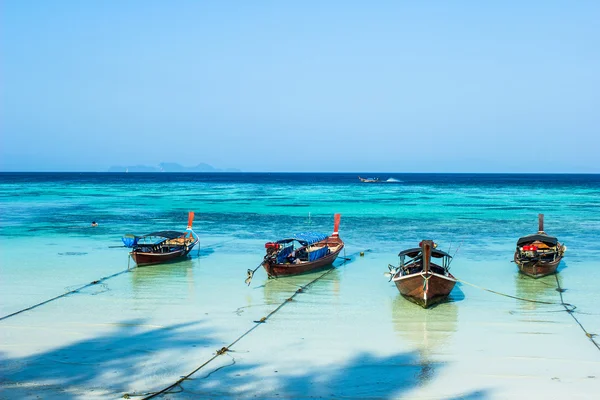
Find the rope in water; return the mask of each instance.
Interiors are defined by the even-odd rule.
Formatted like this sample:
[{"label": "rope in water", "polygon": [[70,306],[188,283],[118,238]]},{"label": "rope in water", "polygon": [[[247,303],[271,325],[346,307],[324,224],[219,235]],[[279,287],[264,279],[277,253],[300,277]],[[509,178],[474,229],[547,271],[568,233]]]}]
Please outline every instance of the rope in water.
[{"label": "rope in water", "polygon": [[556,305],[562,305],[567,313],[573,318],[583,331],[587,337],[591,340],[598,350],[600,350],[600,346],[594,338],[596,334],[589,333],[575,315],[576,306],[569,303],[564,302],[563,294],[564,290],[560,285],[557,274],[555,274],[555,277],[557,285],[557,290],[560,296],[560,302],[555,302],[535,300],[514,296],[499,292],[489,289],[458,279],[455,281],[471,286],[496,294],[507,297],[523,301],[541,304]]},{"label": "rope in water", "polygon": [[[22,313],[31,310],[74,293],[76,293],[88,287],[99,284],[107,280],[128,272],[132,270],[132,268],[129,268],[129,262],[128,264],[128,268],[125,270],[116,273],[91,282],[72,290],[66,292],[62,294],[41,302],[29,307],[25,308],[2,317],[0,317],[0,321],[4,320]],[[231,241],[235,239],[231,239],[222,242],[216,243],[210,246],[205,246],[204,248],[218,247],[220,245]],[[128,262],[131,261],[129,257]]]},{"label": "rope in water", "polygon": [[17,311],[5,316],[1,317],[0,321],[4,320],[19,314],[36,308],[53,301],[77,292],[88,287],[102,283],[102,282],[122,274],[130,271],[130,269],[127,269],[91,282],[80,287],[72,290],[39,303],[21,310]]},{"label": "rope in water", "polygon": [[555,277],[557,285],[557,291],[559,292],[560,296],[561,303],[562,303],[566,310],[580,327],[588,338],[589,338],[599,351],[600,349],[600,345],[595,341],[594,336],[596,336],[596,334],[589,333],[584,327],[571,310],[568,309],[566,305],[569,303],[564,303],[563,295],[563,291],[564,291],[561,287],[558,278],[558,277],[555,273]]},{"label": "rope in water", "polygon": [[[287,304],[293,300],[299,293],[303,293],[305,290],[330,273],[336,268],[330,268],[322,274],[305,285],[298,288],[293,294],[267,315],[259,320],[254,321],[255,325],[249,329],[227,346],[217,350],[215,355],[210,358],[191,372],[181,378],[174,383],[157,392],[152,393],[143,398],[143,400],[148,400],[165,393],[179,386],[184,381],[188,379],[193,375],[218,357],[230,351],[233,346],[250,333],[264,323]],[[344,260],[337,268],[338,268],[346,264],[351,260],[353,255],[348,258],[346,257],[341,258]],[[126,393],[122,398],[127,398],[140,395]],[[354,254],[360,254],[358,252]]]},{"label": "rope in water", "polygon": [[502,296],[519,300],[533,303],[553,305],[561,305],[565,307],[566,311],[571,312],[575,310],[577,306],[567,303],[559,302],[555,302],[535,300],[519,297],[499,292],[486,288],[465,281],[457,278],[455,278],[457,282],[460,282],[467,285],[477,288]]}]

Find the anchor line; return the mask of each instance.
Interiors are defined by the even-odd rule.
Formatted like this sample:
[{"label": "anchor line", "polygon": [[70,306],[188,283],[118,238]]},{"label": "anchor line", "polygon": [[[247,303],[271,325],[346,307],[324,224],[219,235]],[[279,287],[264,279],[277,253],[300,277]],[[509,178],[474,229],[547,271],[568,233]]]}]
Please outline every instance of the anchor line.
[{"label": "anchor line", "polygon": [[600,350],[600,346],[594,338],[597,334],[590,333],[586,330],[582,323],[578,320],[574,313],[577,307],[572,304],[564,302],[563,294],[562,294],[564,290],[562,289],[558,280],[558,277],[555,273],[555,277],[557,285],[556,289],[559,293],[560,297],[560,302],[555,302],[535,300],[514,296],[492,290],[458,279],[456,281],[499,295],[519,300],[533,303],[553,305],[562,305],[567,313],[571,316],[583,331],[585,334],[592,342],[598,350]]},{"label": "anchor line", "polygon": [[[93,281],[75,289],[66,292],[62,294],[46,300],[31,306],[1,317],[0,316],[0,321],[4,320],[17,315],[24,312],[29,311],[41,306],[69,295],[77,292],[91,286],[96,285],[110,279],[132,270],[129,266],[130,256],[128,259],[128,267],[127,269],[105,277]],[[232,239],[213,244],[210,246],[206,246],[205,248],[217,247],[222,244],[235,240],[236,239]]]},{"label": "anchor line", "polygon": [[[457,278],[455,278],[456,281],[477,288],[502,296],[528,302],[536,303],[540,304],[557,305],[564,305],[567,312],[571,312],[575,310],[577,306],[567,303],[562,303],[537,300],[529,299],[515,296],[503,293],[486,288],[465,281]],[[570,307],[572,308],[567,308],[567,306]]]},{"label": "anchor line", "polygon": [[[256,329],[284,307],[287,304],[292,301],[299,294],[304,292],[304,291],[337,268],[344,266],[352,259],[353,253],[350,258],[346,258],[339,266],[329,269],[305,285],[302,286],[295,291],[290,297],[285,300],[267,315],[253,322],[255,325],[242,334],[227,346],[217,350],[214,355],[188,374],[183,376],[174,383],[156,392],[150,394],[141,400],[148,400],[165,393],[170,393],[169,391],[177,387],[181,388],[181,384],[197,372],[220,356],[225,354],[230,351],[233,346],[246,336]],[[127,393],[122,396],[128,398],[139,395]]]},{"label": "anchor line", "polygon": [[80,287],[69,291],[60,295],[54,297],[21,310],[12,313],[7,315],[0,318],[0,321],[4,320],[17,315],[24,312],[31,310],[53,301],[77,292],[88,287],[99,284],[107,280],[122,274],[130,271],[129,267],[128,269],[127,269],[91,282]]},{"label": "anchor line", "polygon": [[569,310],[567,307],[568,303],[564,303],[563,294],[563,290],[560,285],[557,274],[555,274],[556,281],[557,285],[557,291],[559,292],[561,304],[565,307],[565,309],[568,313],[575,321],[583,331],[585,334],[592,342],[599,351],[600,349],[600,345],[596,342],[594,338],[595,334],[589,333],[575,315],[574,316],[573,310]]}]

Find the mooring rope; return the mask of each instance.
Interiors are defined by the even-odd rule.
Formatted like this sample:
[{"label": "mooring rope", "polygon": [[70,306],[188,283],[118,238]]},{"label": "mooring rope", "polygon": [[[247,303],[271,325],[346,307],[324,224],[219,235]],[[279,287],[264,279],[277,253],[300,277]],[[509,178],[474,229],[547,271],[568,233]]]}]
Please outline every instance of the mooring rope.
[{"label": "mooring rope", "polygon": [[559,305],[563,306],[566,312],[573,318],[583,331],[587,337],[591,340],[598,350],[600,350],[600,346],[594,338],[597,334],[589,333],[575,315],[576,306],[572,304],[564,302],[563,294],[564,290],[560,285],[557,274],[555,274],[555,277],[557,285],[556,289],[559,293],[560,297],[560,302],[555,302],[535,300],[514,296],[499,292],[489,289],[455,278],[457,282],[459,282],[496,294],[506,297],[528,302],[542,304],[555,305]]},{"label": "mooring rope", "polygon": [[53,301],[77,292],[88,287],[102,283],[102,282],[122,274],[130,271],[130,269],[127,269],[103,278],[96,280],[77,288],[34,305],[7,315],[0,318],[0,321],[4,320],[19,314],[36,308],[45,304],[49,303]]},{"label": "mooring rope", "polygon": [[[0,321],[4,320],[17,315],[24,312],[29,311],[36,308],[69,295],[77,292],[91,286],[96,285],[110,279],[132,270],[134,269],[129,267],[129,263],[132,257],[128,256],[128,267],[127,269],[91,282],[72,290],[70,290],[62,294],[46,300],[29,307],[25,308],[2,317],[0,317]],[[205,246],[204,249],[208,248],[217,247],[221,245],[232,241],[236,239],[231,239],[215,243],[209,246]],[[120,247],[125,247],[123,246],[117,246]]]},{"label": "mooring rope", "polygon": [[[300,287],[288,298],[277,307],[264,317],[254,321],[255,325],[242,334],[227,346],[221,348],[210,358],[188,374],[183,376],[174,383],[166,387],[159,391],[150,394],[141,400],[148,400],[160,395],[168,392],[172,389],[178,387],[181,389],[181,383],[182,383],[211,362],[220,356],[225,354],[230,351],[232,347],[242,339],[264,323],[287,304],[292,301],[299,294],[304,292],[308,288],[327,275],[336,269],[346,264],[351,260],[353,255],[352,254],[349,258],[345,257],[343,262],[338,266],[329,269],[308,283]],[[126,393],[122,398],[128,398],[141,396],[136,394]],[[360,252],[354,253],[359,254]]]},{"label": "mooring rope", "polygon": [[564,303],[563,294],[564,290],[561,287],[558,278],[557,274],[555,274],[556,281],[557,285],[557,290],[559,293],[561,302],[565,309],[568,313],[575,321],[578,324],[585,334],[592,342],[596,347],[599,351],[600,349],[600,345],[596,342],[594,338],[597,335],[588,332],[574,314],[573,310],[569,310],[566,305],[569,303]]},{"label": "mooring rope", "polygon": [[553,302],[537,300],[529,299],[515,296],[503,293],[486,288],[465,281],[457,278],[455,278],[456,281],[492,293],[502,296],[528,302],[541,304],[556,305],[561,305],[565,307],[566,311],[571,312],[575,310],[576,306],[568,303],[558,302]]}]

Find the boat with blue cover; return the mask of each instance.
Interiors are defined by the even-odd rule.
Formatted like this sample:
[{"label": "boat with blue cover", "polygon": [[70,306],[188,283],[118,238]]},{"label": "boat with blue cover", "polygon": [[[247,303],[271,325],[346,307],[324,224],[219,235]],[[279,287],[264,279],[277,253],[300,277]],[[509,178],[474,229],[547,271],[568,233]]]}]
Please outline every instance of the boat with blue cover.
[{"label": "boat with blue cover", "polygon": [[267,272],[269,277],[276,277],[301,274],[312,271],[331,265],[336,259],[344,247],[344,243],[339,236],[338,231],[341,214],[335,214],[334,219],[334,230],[331,235],[315,232],[305,232],[296,234],[284,239],[273,242],[269,242],[265,244],[266,252],[262,265]]},{"label": "boat with blue cover", "polygon": [[121,238],[125,246],[132,249],[129,254],[138,266],[159,264],[171,261],[187,256],[192,249],[199,243],[199,236],[192,230],[192,225],[194,217],[194,212],[190,212],[188,218],[188,225],[185,232],[175,231],[159,231],[139,236],[135,235],[126,235]]}]

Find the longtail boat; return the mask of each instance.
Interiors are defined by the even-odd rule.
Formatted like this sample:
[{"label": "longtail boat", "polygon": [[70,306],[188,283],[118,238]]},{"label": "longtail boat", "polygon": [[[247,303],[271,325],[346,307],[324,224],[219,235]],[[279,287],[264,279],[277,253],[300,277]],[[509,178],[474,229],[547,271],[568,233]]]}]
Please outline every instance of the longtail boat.
[{"label": "longtail boat", "polygon": [[140,236],[132,235],[125,235],[122,239],[125,246],[132,249],[129,254],[137,265],[141,266],[165,263],[187,256],[194,247],[199,242],[199,238],[192,228],[194,216],[194,212],[189,212],[188,219],[188,225],[185,232],[173,231],[159,231]]},{"label": "longtail boat", "polygon": [[[388,275],[394,282],[403,297],[425,308],[445,300],[456,284],[456,278],[448,271],[452,258],[448,253],[435,248],[434,242],[430,240],[424,240],[418,245],[421,247],[408,249],[399,253],[400,263],[397,267],[390,265]],[[441,265],[431,262],[432,257],[441,260]]]},{"label": "longtail boat", "polygon": [[514,256],[514,261],[523,274],[536,278],[541,277],[555,273],[559,264],[563,257],[566,250],[566,246],[559,243],[557,238],[549,235],[544,232],[544,214],[538,214],[538,233],[522,237],[518,239]]},{"label": "longtail boat", "polygon": [[359,176],[358,177],[361,182],[368,183],[377,183],[379,182],[379,178],[363,178]]},{"label": "longtail boat", "polygon": [[311,272],[331,265],[336,259],[344,247],[344,243],[340,237],[338,232],[341,214],[334,214],[334,230],[331,235],[315,232],[305,232],[296,234],[284,239],[273,242],[268,242],[265,244],[266,254],[263,260],[255,270],[248,269],[248,276],[245,282],[249,285],[255,271],[262,265],[267,273],[269,278],[274,278]]}]

